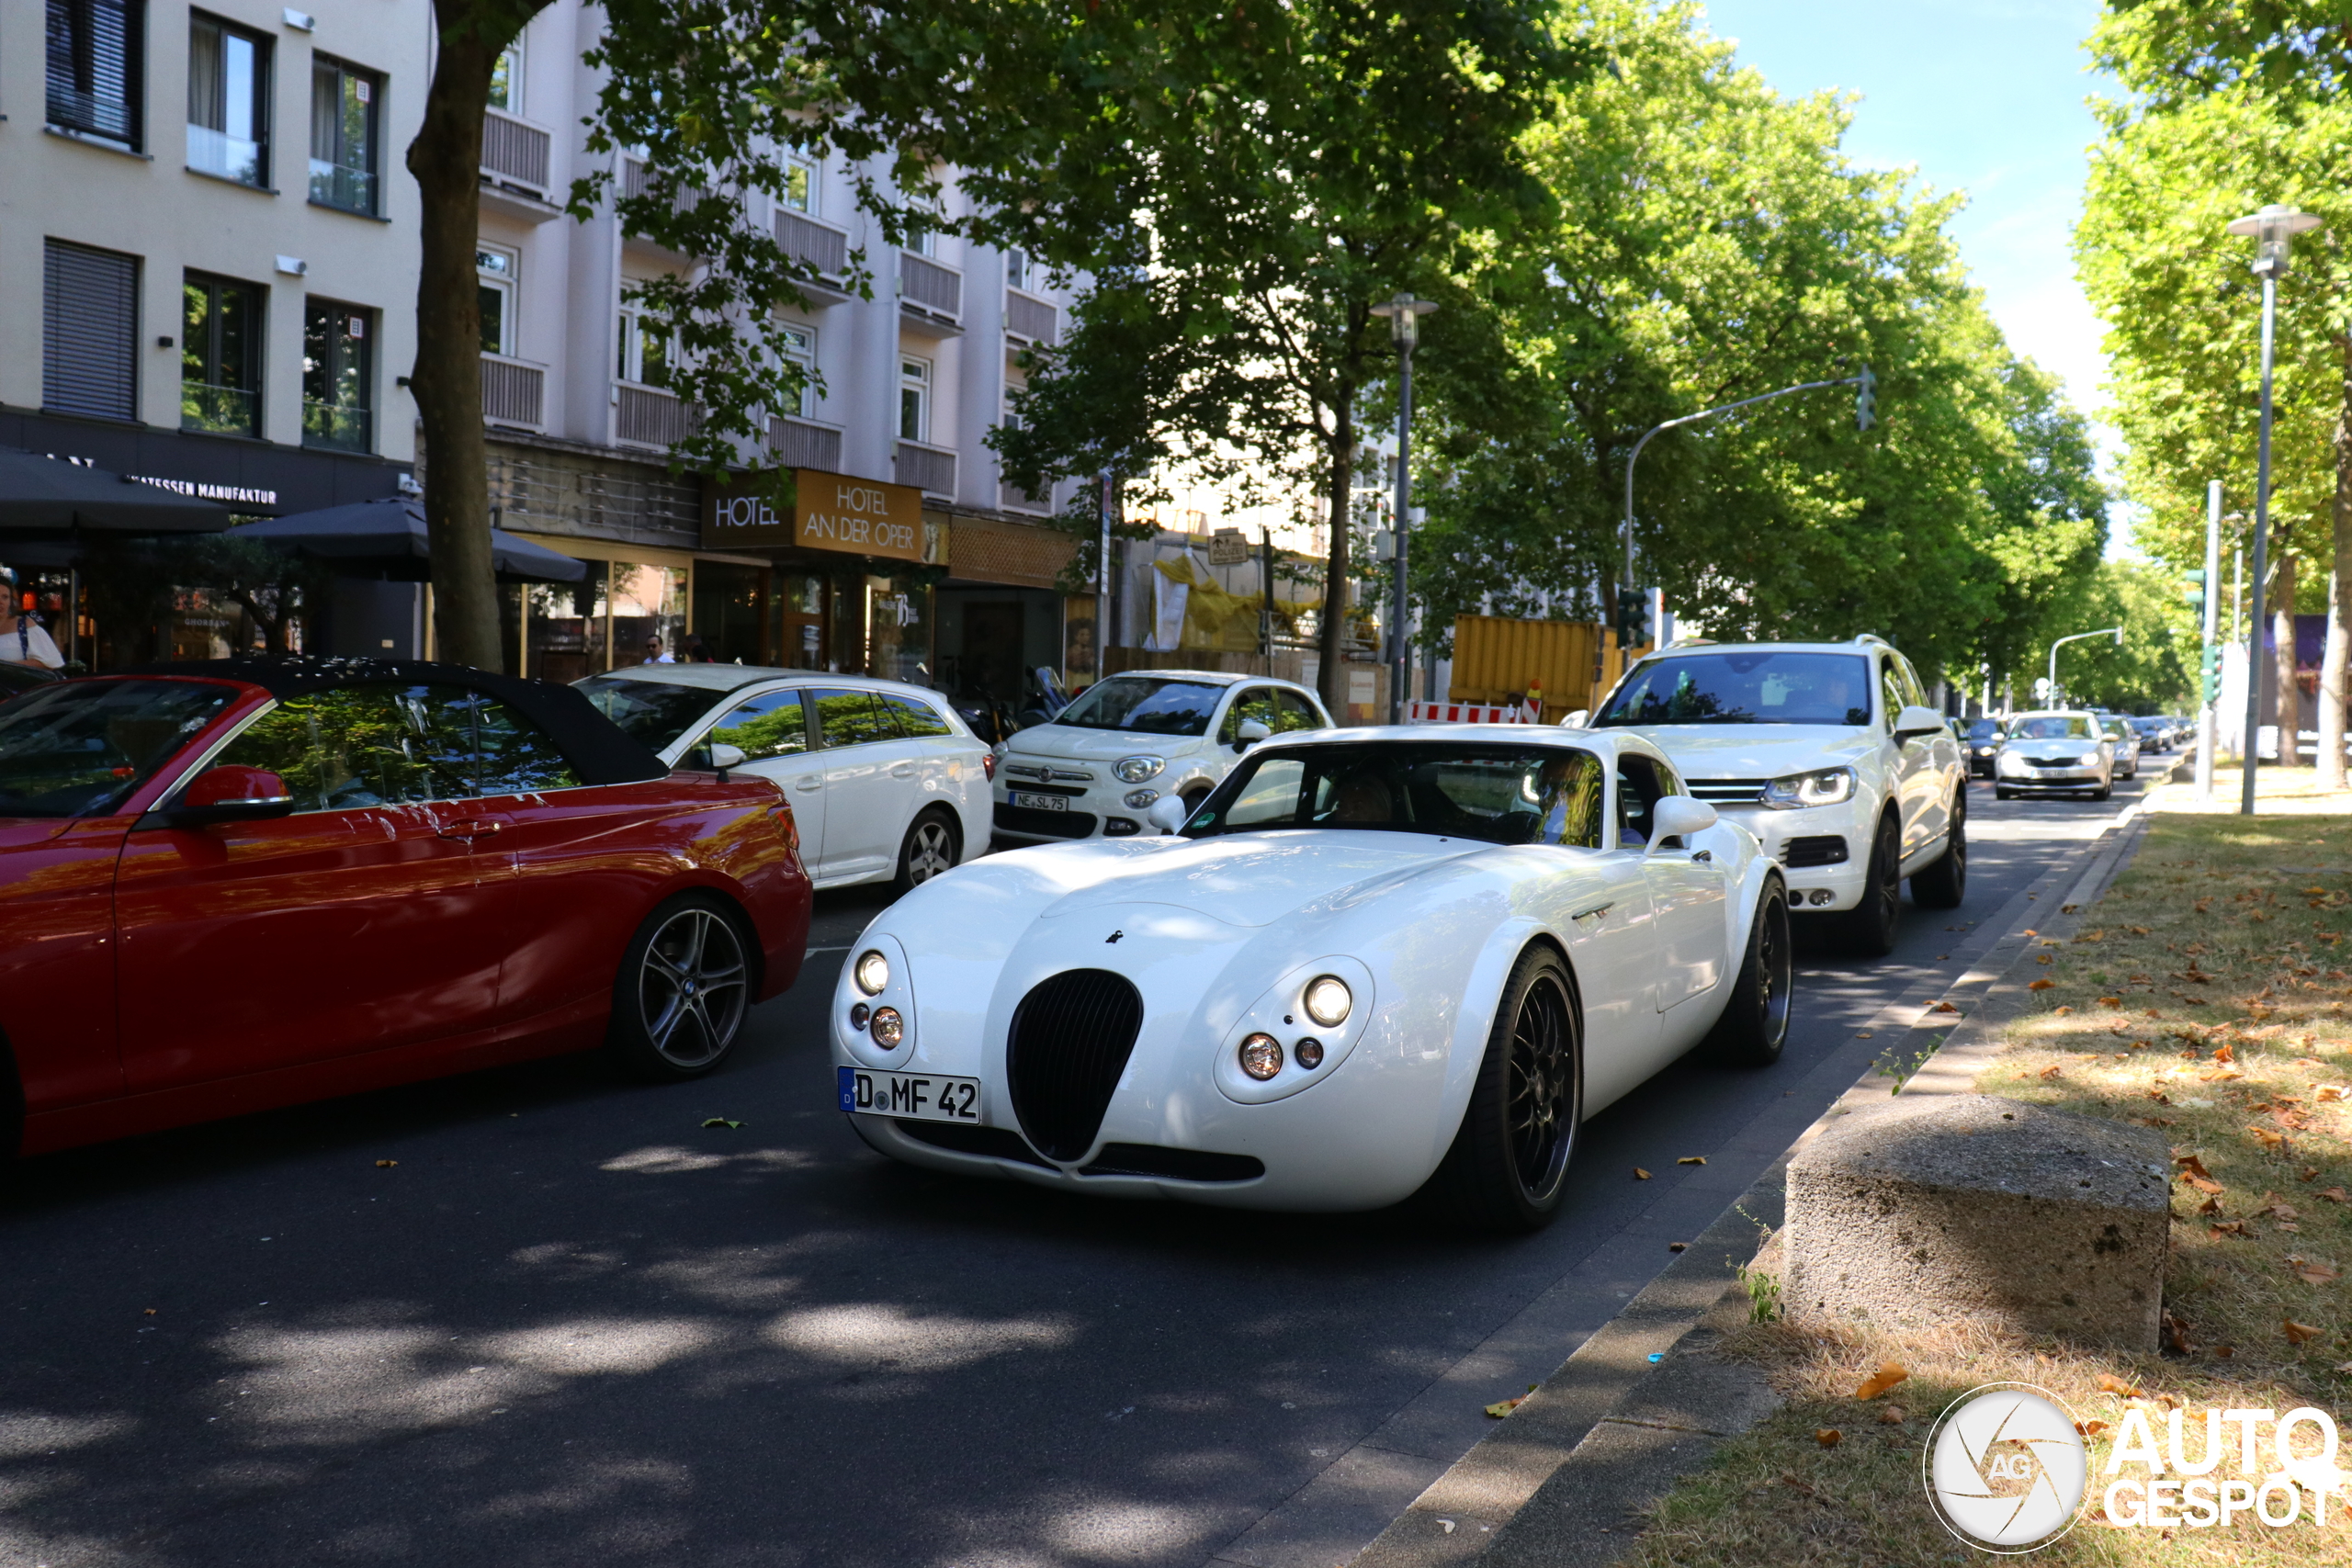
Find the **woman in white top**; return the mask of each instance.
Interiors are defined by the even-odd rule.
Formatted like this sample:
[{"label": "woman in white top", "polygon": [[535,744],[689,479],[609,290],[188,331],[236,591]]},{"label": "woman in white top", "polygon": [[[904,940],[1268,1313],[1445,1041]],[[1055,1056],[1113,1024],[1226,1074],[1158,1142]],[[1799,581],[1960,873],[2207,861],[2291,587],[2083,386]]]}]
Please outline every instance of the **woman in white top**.
[{"label": "woman in white top", "polygon": [[29,593],[19,603],[13,589],[7,591],[10,604],[0,612],[0,661],[37,665],[51,670],[60,669],[64,661],[53,640],[34,614]]}]

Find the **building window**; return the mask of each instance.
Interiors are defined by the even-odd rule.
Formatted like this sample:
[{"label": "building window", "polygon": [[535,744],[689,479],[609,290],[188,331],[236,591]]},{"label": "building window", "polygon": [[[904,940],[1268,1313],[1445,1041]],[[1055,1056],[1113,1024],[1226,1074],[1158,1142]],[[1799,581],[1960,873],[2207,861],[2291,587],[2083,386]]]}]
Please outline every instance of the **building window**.
[{"label": "building window", "polygon": [[622,381],[657,387],[665,386],[671,359],[671,339],[656,319],[632,308],[619,312],[617,375]]},{"label": "building window", "polygon": [[270,91],[270,39],[209,17],[191,13],[188,66],[188,166],[198,171],[262,187],[269,184],[267,148]]},{"label": "building window", "polygon": [[817,400],[816,333],[812,328],[788,324],[781,330],[784,358],[799,372],[800,383],[797,400],[786,412],[805,418],[813,416]]},{"label": "building window", "polygon": [[524,112],[524,38],[519,34],[499,55],[493,66],[488,98],[489,106],[511,115],[521,116]]},{"label": "building window", "polygon": [[135,151],[142,144],[144,0],[47,0],[47,119],[55,128],[103,139]]},{"label": "building window", "polygon": [[372,74],[323,57],[313,56],[310,172],[310,200],[318,204],[371,217],[379,213],[378,101],[381,96],[381,81]]},{"label": "building window", "polygon": [[899,428],[900,439],[921,442],[927,441],[931,413],[932,366],[928,360],[902,356]]},{"label": "building window", "polygon": [[514,353],[514,299],[518,264],[515,252],[482,243],[477,249],[477,260],[481,348],[482,353],[511,355]]},{"label": "building window", "polygon": [[254,436],[259,435],[265,290],[250,284],[191,273],[183,280],[182,428],[192,430]]},{"label": "building window", "polygon": [[1030,265],[1025,251],[1012,248],[1005,253],[1006,281],[1010,288],[1026,290],[1030,288]]},{"label": "building window", "polygon": [[46,410],[127,420],[137,419],[139,259],[131,256],[51,240],[45,245],[43,376],[42,405]]},{"label": "building window", "polygon": [[303,445],[356,453],[372,449],[372,373],[373,311],[322,299],[306,301],[304,328]]},{"label": "building window", "polygon": [[797,159],[788,160],[785,184],[785,205],[791,210],[813,216],[818,212],[819,191],[816,170],[812,164]]}]

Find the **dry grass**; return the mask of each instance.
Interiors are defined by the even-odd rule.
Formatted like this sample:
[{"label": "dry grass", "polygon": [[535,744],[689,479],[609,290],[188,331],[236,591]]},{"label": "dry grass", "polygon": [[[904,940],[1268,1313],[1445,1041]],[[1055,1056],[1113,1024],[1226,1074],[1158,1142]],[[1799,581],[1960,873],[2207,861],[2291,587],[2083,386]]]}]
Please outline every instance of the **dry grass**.
[{"label": "dry grass", "polygon": [[[1749,1329],[1734,1348],[1762,1364],[1792,1404],[1663,1502],[1634,1560],[1646,1567],[1945,1563],[1974,1558],[1933,1519],[1920,1483],[1921,1444],[1935,1416],[1966,1389],[1996,1380],[2038,1383],[2108,1430],[2092,1441],[2095,1480],[2127,1408],[2148,1408],[2161,1429],[2169,1405],[2280,1410],[2309,1404],[2332,1412],[2352,1439],[2352,823],[2342,815],[2232,817],[2171,812],[2157,816],[2132,865],[2069,940],[2043,939],[2038,1009],[2008,1027],[2004,1054],[1978,1088],[2074,1112],[2157,1125],[2176,1151],[2174,1253],[2166,1287],[2170,1342],[2161,1355],[2107,1354],[1961,1325],[1933,1335],[1809,1332],[1777,1323]],[[2086,1525],[2036,1558],[2060,1563],[2342,1563],[2352,1560],[2352,1529],[2339,1503],[2328,1525],[2162,1530]],[[1877,1402],[1852,1397],[1861,1381],[1890,1358],[1909,1368],[1911,1379]],[[2101,1383],[2102,1375],[2144,1393],[2130,1398]],[[1834,1427],[1843,1437],[1825,1450],[1815,1433]],[[1881,1423],[1890,1404],[1905,1418]]]}]

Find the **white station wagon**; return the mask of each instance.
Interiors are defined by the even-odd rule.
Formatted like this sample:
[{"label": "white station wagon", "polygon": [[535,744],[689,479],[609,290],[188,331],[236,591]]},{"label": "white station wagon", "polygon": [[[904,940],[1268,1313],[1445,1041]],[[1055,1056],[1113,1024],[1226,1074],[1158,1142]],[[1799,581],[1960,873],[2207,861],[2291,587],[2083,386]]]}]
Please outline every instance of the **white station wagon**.
[{"label": "white station wagon", "polygon": [[990,749],[967,728],[941,694],[908,683],[860,676],[715,663],[634,665],[576,682],[599,709],[673,766],[728,766],[775,779],[791,804],[806,864],[818,888],[888,879],[904,890],[957,865],[968,846],[989,842]]}]

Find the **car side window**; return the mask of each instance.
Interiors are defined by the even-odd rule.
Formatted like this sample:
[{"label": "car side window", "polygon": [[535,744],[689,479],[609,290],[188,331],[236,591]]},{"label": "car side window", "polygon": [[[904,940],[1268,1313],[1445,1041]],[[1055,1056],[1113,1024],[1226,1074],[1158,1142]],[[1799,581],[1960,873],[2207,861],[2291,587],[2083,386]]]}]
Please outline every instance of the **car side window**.
[{"label": "car side window", "polygon": [[953,735],[953,729],[940,714],[926,702],[895,694],[884,694],[880,700],[896,719],[900,735],[910,738],[924,738]]},{"label": "car side window", "polygon": [[1896,663],[1891,657],[1881,661],[1881,688],[1884,724],[1891,733],[1901,710],[1907,704]]},{"label": "car side window", "polygon": [[1304,761],[1294,758],[1277,758],[1257,768],[1246,790],[1225,812],[1225,826],[1227,829],[1259,826],[1291,825],[1298,821],[1301,795],[1306,777]]},{"label": "car side window", "polygon": [[750,761],[803,753],[809,748],[804,690],[796,688],[767,693],[745,702],[726,715],[706,736],[705,742],[737,746]]},{"label": "car side window", "polygon": [[1277,688],[1275,694],[1279,721],[1272,727],[1277,733],[1327,728],[1325,719],[1301,693]]},{"label": "car side window", "polygon": [[1897,656],[1894,661],[1898,667],[1900,678],[1906,694],[1906,701],[1912,705],[1932,706],[1928,690],[1907,660]]},{"label": "car side window", "polygon": [[1546,764],[1540,778],[1538,839],[1544,843],[1563,847],[1595,849],[1601,847],[1605,800],[1605,776],[1599,759],[1589,751],[1566,751]]},{"label": "car side window", "polygon": [[447,698],[447,711],[452,719],[460,712],[469,715],[472,732],[472,795],[503,796],[581,787],[582,781],[560,749],[536,723],[506,704],[484,693],[453,688],[426,688]]},{"label": "car side window", "polygon": [[1667,792],[1661,785],[1649,758],[1621,754],[1617,767],[1617,818],[1620,847],[1639,847],[1648,844],[1655,802]]},{"label": "car side window", "polygon": [[1217,738],[1220,743],[1229,746],[1238,739],[1239,726],[1245,721],[1253,720],[1264,725],[1270,733],[1278,732],[1280,716],[1276,701],[1276,687],[1248,687],[1238,694],[1231,702],[1220,724]]},{"label": "car side window", "polygon": [[472,793],[467,754],[472,747],[470,716],[459,712],[453,722],[446,702],[431,702],[428,691],[446,698],[452,689],[371,685],[337,688],[285,698],[244,728],[214,759],[215,765],[236,764],[274,772],[287,784],[298,813],[345,810],[459,798]]},{"label": "car side window", "polygon": [[820,745],[827,750],[898,738],[897,726],[869,691],[819,688],[810,692],[819,718]]}]

